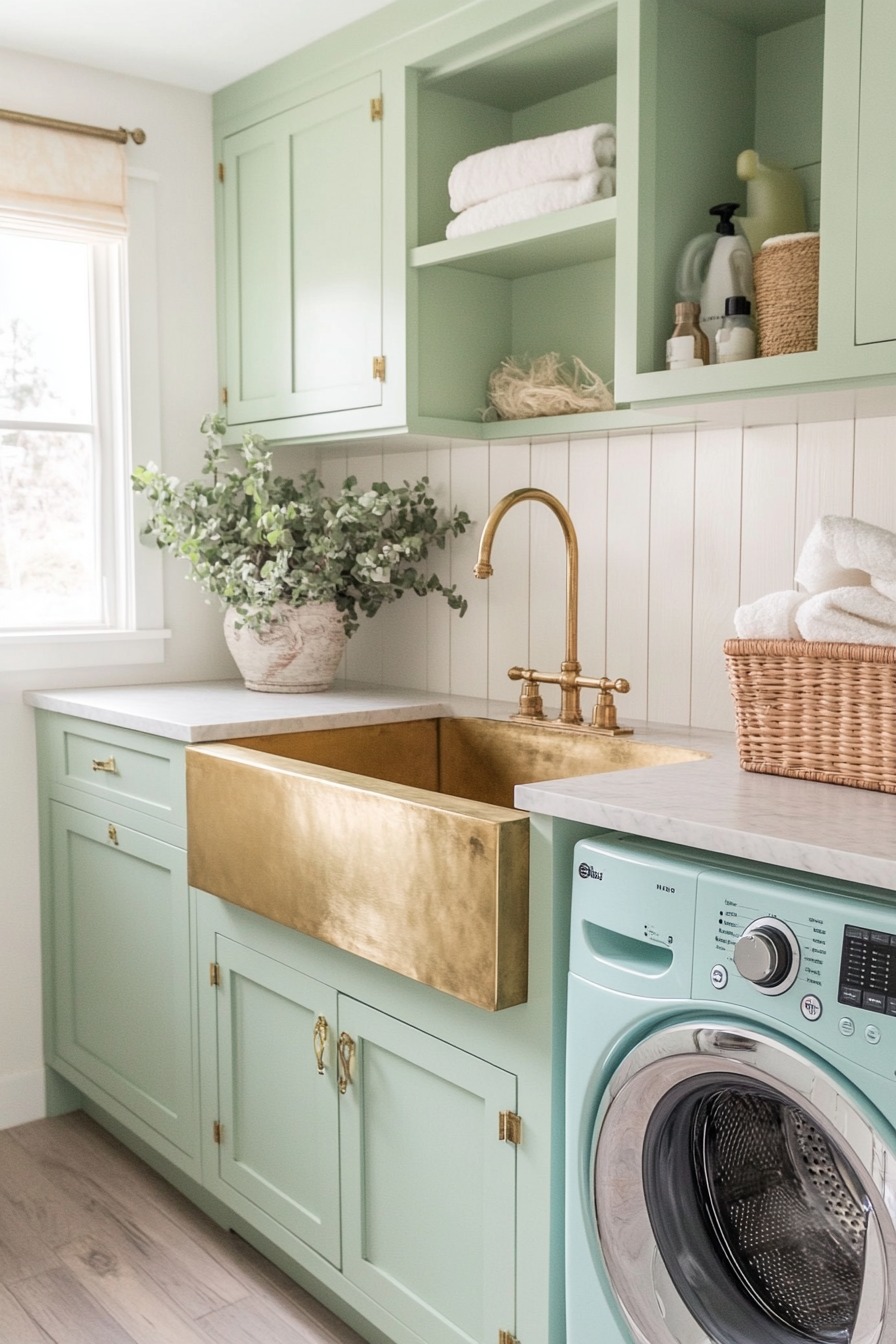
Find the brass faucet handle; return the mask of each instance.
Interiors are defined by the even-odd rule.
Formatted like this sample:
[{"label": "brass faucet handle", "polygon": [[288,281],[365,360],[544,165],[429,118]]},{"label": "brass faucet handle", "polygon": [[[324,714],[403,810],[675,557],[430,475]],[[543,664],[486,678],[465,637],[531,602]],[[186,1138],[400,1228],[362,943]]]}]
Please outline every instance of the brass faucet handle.
[{"label": "brass faucet handle", "polygon": [[591,684],[598,690],[598,696],[594,707],[591,724],[592,729],[610,735],[630,734],[633,730],[618,726],[616,707],[613,700],[613,693],[629,693],[630,683],[625,679],[619,678],[614,681],[606,677],[594,680]]},{"label": "brass faucet handle", "polygon": [[620,678],[613,681],[605,677],[598,680],[597,687],[601,692],[612,692],[624,694],[630,692],[630,684],[626,679]]},{"label": "brass faucet handle", "polygon": [[528,722],[545,719],[543,702],[538,681],[535,677],[531,669],[524,669],[520,667],[513,667],[507,672],[510,680],[522,680],[523,684],[521,688],[518,713],[511,718]]}]

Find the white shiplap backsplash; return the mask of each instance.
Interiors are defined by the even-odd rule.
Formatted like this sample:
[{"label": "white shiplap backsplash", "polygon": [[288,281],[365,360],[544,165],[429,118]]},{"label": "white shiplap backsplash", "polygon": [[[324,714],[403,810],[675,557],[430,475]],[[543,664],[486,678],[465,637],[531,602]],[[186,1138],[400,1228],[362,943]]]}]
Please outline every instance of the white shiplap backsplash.
[{"label": "white shiplap backsplash", "polygon": [[[439,503],[465,508],[476,524],[433,562],[443,581],[456,582],[470,603],[463,620],[439,597],[403,599],[363,625],[348,647],[341,676],[383,684],[506,699],[516,694],[505,673],[514,664],[558,670],[564,647],[565,552],[558,522],[543,505],[520,505],[504,518],[493,549],[494,577],[485,583],[471,577],[481,528],[490,508],[509,490],[531,484],[550,490],[570,509],[580,541],[580,659],[586,674],[628,678],[633,689],[620,702],[620,716],[730,730],[734,723],[722,652],[736,606],[776,589],[792,587],[796,557],[813,523],[823,513],[851,514],[896,531],[896,417],[737,429],[702,429],[568,441],[493,443],[434,440],[422,451],[326,455],[320,469],[331,487],[351,473],[364,483],[382,479],[395,483],[427,474]],[[554,688],[545,688],[546,703],[559,704]]]}]

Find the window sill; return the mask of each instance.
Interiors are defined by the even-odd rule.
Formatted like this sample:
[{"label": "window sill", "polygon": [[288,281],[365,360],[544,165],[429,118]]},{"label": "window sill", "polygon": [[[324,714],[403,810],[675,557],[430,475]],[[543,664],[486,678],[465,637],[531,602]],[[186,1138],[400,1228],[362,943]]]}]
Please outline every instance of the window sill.
[{"label": "window sill", "polygon": [[44,631],[0,633],[0,672],[10,672],[159,663],[164,662],[164,645],[172,633],[168,630],[117,630],[113,631]]}]

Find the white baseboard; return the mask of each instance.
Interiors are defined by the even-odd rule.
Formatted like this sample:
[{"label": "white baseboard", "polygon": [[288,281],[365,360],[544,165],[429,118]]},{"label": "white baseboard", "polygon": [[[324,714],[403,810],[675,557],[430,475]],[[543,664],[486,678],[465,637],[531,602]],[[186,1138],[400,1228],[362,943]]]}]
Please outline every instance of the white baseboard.
[{"label": "white baseboard", "polygon": [[43,1067],[31,1071],[0,1078],[0,1130],[45,1117],[46,1113],[46,1098],[45,1071]]}]

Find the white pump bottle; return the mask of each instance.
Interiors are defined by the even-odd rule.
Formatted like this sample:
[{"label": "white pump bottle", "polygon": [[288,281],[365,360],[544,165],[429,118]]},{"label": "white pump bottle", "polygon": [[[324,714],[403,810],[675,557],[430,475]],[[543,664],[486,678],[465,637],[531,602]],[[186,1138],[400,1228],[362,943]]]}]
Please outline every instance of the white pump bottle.
[{"label": "white pump bottle", "polygon": [[740,207],[734,202],[712,207],[709,213],[720,217],[716,232],[700,235],[687,244],[679,264],[676,282],[679,300],[700,302],[700,326],[708,337],[711,363],[717,362],[716,333],[724,323],[726,299],[737,295],[753,301],[753,269],[752,250],[746,238],[736,232],[730,216]]}]

